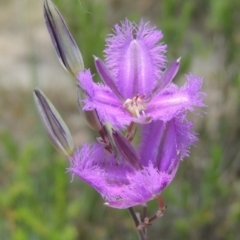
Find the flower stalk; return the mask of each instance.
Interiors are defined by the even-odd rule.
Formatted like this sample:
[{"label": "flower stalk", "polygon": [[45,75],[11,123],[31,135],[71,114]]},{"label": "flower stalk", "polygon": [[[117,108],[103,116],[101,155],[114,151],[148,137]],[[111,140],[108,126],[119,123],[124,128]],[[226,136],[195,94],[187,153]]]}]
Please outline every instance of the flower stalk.
[{"label": "flower stalk", "polygon": [[139,240],[146,240],[148,239],[146,234],[145,233],[144,229],[141,229],[137,227],[141,224],[140,223],[137,217],[135,212],[134,211],[132,207],[131,207],[129,208],[128,209],[128,210],[130,214],[130,215],[132,218],[136,228],[138,234]]}]

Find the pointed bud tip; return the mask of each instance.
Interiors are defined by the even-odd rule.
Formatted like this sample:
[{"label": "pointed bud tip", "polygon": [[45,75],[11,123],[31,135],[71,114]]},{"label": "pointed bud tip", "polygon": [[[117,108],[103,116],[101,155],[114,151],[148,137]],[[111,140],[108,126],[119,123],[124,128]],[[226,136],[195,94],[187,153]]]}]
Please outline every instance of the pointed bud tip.
[{"label": "pointed bud tip", "polygon": [[94,61],[98,61],[99,59],[97,56],[93,55]]},{"label": "pointed bud tip", "polygon": [[37,94],[38,90],[38,88],[34,88],[33,93],[35,96]]},{"label": "pointed bud tip", "polygon": [[177,64],[178,62],[179,64],[182,57],[180,57],[176,60]]},{"label": "pointed bud tip", "polygon": [[41,90],[38,88],[34,88],[33,93],[34,95],[38,95],[41,94]]}]

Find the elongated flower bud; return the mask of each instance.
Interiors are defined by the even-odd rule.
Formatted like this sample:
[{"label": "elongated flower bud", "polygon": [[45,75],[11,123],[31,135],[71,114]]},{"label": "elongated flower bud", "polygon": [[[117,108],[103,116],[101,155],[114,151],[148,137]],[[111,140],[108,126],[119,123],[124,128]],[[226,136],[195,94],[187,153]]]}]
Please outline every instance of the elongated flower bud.
[{"label": "elongated flower bud", "polygon": [[75,77],[77,73],[84,69],[84,65],[81,53],[67,26],[63,18],[58,10],[54,4],[49,0],[45,0],[44,5],[44,15],[46,24],[54,46],[59,60],[63,66],[69,73]]},{"label": "elongated flower bud", "polygon": [[34,95],[35,103],[37,107],[39,114],[39,115],[44,126],[46,132],[50,140],[53,145],[57,150],[65,155],[69,156],[72,155],[72,154],[74,150],[74,146],[71,134],[67,126],[53,105],[43,93],[41,90],[37,89],[34,90]]}]

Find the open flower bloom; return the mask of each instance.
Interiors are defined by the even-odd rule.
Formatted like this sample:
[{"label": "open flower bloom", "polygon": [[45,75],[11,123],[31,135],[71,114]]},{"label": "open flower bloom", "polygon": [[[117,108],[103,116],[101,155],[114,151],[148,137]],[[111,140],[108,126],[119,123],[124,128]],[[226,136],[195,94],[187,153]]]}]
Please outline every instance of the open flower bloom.
[{"label": "open flower bloom", "polygon": [[188,150],[191,144],[196,141],[195,134],[191,132],[192,124],[186,121],[182,118],[174,118],[166,123],[160,120],[152,122],[146,125],[142,125],[141,134],[141,139],[137,147],[133,147],[119,132],[114,131],[112,135],[118,151],[117,155],[112,154],[105,150],[103,146],[97,143],[83,145],[82,149],[76,150],[73,156],[69,158],[71,165],[69,171],[89,184],[97,190],[106,201],[106,205],[116,208],[126,208],[140,204],[143,204],[159,195],[169,184],[175,176],[179,163],[184,157],[188,155]]},{"label": "open flower bloom", "polygon": [[92,76],[90,70],[86,70],[78,73],[79,85],[85,92],[87,96],[83,101],[84,105],[83,110],[91,110],[96,109],[100,120],[103,124],[109,122],[117,129],[121,129],[133,122],[144,123],[148,123],[154,120],[161,120],[165,122],[171,119],[186,110],[192,110],[194,106],[203,106],[202,101],[203,94],[199,92],[202,83],[202,79],[191,74],[186,76],[187,80],[186,84],[180,88],[171,82],[179,69],[180,59],[174,60],[167,68],[165,55],[166,49],[166,45],[159,42],[163,36],[161,32],[147,23],[140,22],[139,26],[126,20],[121,26],[116,25],[114,29],[114,34],[109,35],[106,41],[105,58],[105,63],[100,59],[95,56],[95,62],[96,68],[104,84],[97,84],[93,82]]}]

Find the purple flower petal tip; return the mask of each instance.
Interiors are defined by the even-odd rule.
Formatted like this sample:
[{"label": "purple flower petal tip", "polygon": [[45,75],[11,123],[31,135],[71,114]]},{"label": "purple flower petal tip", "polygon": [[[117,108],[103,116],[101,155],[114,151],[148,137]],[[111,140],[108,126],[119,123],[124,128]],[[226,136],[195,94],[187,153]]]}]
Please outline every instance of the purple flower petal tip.
[{"label": "purple flower petal tip", "polygon": [[171,83],[173,79],[177,73],[179,69],[180,65],[180,62],[181,58],[178,58],[178,59],[172,62],[166,69],[162,75],[160,79],[156,85],[152,92],[151,97],[152,98],[162,90],[170,83]]},{"label": "purple flower petal tip", "polygon": [[116,85],[116,81],[107,68],[102,60],[96,57],[94,57],[95,63],[95,65],[100,76],[104,83],[110,87],[110,88],[114,93],[120,100],[123,100],[123,97],[119,91]]}]

